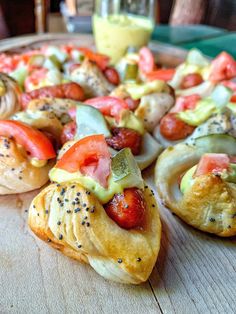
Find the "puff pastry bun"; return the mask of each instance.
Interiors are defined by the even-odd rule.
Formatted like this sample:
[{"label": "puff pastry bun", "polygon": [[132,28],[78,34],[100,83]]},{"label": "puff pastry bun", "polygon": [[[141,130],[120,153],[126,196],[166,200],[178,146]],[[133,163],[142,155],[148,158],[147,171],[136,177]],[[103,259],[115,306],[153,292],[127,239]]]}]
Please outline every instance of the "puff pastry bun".
[{"label": "puff pastry bun", "polygon": [[79,184],[75,182],[68,182],[61,184],[52,184],[43,190],[36,196],[31,205],[29,211],[29,225],[33,232],[40,238],[59,250],[64,254],[77,260],[88,263],[94,268],[94,270],[107,279],[122,283],[138,284],[147,280],[155,264],[160,247],[161,229],[161,225],[155,199],[150,190],[147,187],[144,192],[144,197],[146,201],[146,205],[145,220],[142,228],[127,230],[119,227],[113,220],[109,218],[101,204],[93,194],[86,190]]},{"label": "puff pastry bun", "polygon": [[16,81],[7,75],[3,73],[0,73],[0,119],[6,119],[8,118],[16,112],[20,110],[20,106],[19,99],[20,91]]},{"label": "puff pastry bun", "polygon": [[211,174],[203,175],[196,177],[192,186],[188,188],[184,195],[180,191],[178,179],[188,170],[193,166],[197,164],[203,153],[208,152],[196,147],[181,143],[173,147],[167,148],[160,156],[157,162],[155,170],[155,181],[158,191],[166,206],[170,208],[175,213],[183,220],[190,225],[198,229],[224,237],[236,235],[236,184],[226,182],[216,175]]},{"label": "puff pastry bun", "polygon": [[8,138],[2,137],[0,139],[0,195],[20,193],[27,192],[39,188],[45,184],[48,180],[48,172],[52,167],[54,163],[52,160],[47,162],[45,166],[39,168],[32,165],[25,151],[16,144],[16,142]]}]

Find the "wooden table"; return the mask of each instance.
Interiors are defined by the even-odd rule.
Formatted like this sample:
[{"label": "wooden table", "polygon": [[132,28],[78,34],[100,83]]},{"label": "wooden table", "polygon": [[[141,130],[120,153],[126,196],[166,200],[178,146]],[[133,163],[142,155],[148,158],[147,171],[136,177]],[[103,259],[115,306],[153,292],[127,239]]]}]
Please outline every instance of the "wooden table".
[{"label": "wooden table", "polygon": [[[161,248],[156,265],[148,282],[138,286],[129,286],[108,282],[94,272],[90,266],[81,264],[64,256],[34,236],[27,226],[27,210],[31,201],[38,191],[17,195],[0,197],[0,313],[53,313],[57,314],[66,313],[164,313],[192,314],[197,313],[236,313],[236,238],[228,239],[222,239],[197,231],[183,223],[166,209],[160,206],[163,229]],[[153,169],[149,168],[144,175],[149,184],[153,185]],[[91,38],[80,37],[80,41],[84,40],[83,44],[91,42]],[[159,51],[164,49],[160,46],[155,49]],[[16,48],[14,39],[11,46]]]}]

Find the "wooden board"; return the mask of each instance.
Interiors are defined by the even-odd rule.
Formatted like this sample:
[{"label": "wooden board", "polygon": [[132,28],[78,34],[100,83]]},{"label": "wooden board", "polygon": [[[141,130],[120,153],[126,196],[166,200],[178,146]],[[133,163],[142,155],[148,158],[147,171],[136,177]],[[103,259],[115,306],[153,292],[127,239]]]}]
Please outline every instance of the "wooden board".
[{"label": "wooden board", "polygon": [[[160,253],[156,265],[148,282],[139,286],[127,286],[106,281],[92,270],[90,266],[81,264],[64,256],[34,236],[27,226],[27,210],[31,201],[38,191],[17,195],[0,197],[0,313],[56,313],[147,313],[184,313],[188,314],[201,313],[236,313],[236,238],[228,239],[221,239],[208,235],[189,227],[174,216],[166,209],[160,206],[163,229]],[[144,173],[145,178],[153,188],[153,169],[149,168]],[[85,43],[91,42],[91,38],[84,38]],[[13,48],[17,49],[21,43],[17,42]],[[161,50],[160,46],[156,46],[156,50]],[[11,49],[9,42],[7,50]],[[82,40],[80,36],[80,44]]]}]

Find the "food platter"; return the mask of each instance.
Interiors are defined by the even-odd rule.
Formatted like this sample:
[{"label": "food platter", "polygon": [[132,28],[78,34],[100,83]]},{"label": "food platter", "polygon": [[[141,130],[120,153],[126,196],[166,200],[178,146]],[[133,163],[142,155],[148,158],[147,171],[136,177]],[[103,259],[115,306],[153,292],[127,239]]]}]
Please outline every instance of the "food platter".
[{"label": "food platter", "polygon": [[[203,313],[234,313],[236,304],[235,298],[236,284],[236,238],[222,239],[202,233],[186,225],[160,204],[161,215],[163,228],[162,234],[161,249],[156,265],[150,278],[146,283],[138,286],[129,286],[108,282],[93,271],[89,266],[81,264],[64,256],[46,245],[32,234],[27,225],[27,211],[31,201],[38,191],[16,195],[0,197],[0,231],[1,235],[0,248],[0,313],[93,313],[97,312],[106,313],[114,312],[133,313]],[[16,51],[27,46],[34,47],[46,42],[60,43],[64,42],[75,41],[86,46],[94,46],[92,37],[88,35],[47,34],[38,36],[29,36],[1,41],[0,51]],[[185,51],[165,45],[151,43],[152,50],[156,52],[161,63],[175,65],[185,57]],[[155,189],[153,182],[153,166],[144,172],[145,180]]]}]

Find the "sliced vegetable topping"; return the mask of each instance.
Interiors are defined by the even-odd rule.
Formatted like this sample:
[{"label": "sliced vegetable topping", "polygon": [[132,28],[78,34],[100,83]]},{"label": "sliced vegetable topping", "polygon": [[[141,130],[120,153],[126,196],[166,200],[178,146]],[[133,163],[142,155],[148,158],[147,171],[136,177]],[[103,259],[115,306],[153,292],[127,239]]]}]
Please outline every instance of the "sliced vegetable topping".
[{"label": "sliced vegetable topping", "polygon": [[151,51],[148,47],[144,47],[140,49],[139,54],[139,67],[140,71],[144,73],[148,73],[154,70],[155,64],[154,57]]},{"label": "sliced vegetable topping", "polygon": [[55,167],[65,170],[72,173],[75,172],[80,171],[82,175],[88,176],[99,182],[99,184],[105,188],[107,188],[108,184],[108,179],[110,174],[110,170],[111,164],[110,155],[106,141],[104,135],[92,135],[84,138],[75,143],[62,157],[57,163]]},{"label": "sliced vegetable topping", "polygon": [[97,109],[105,115],[114,117],[118,120],[119,120],[120,112],[125,109],[128,109],[128,106],[126,102],[122,99],[114,97],[108,96],[100,96],[102,97],[97,97],[89,99],[85,101],[85,104],[95,107]]},{"label": "sliced vegetable topping", "polygon": [[194,127],[189,125],[183,121],[178,118],[176,113],[169,113],[163,117],[160,123],[160,131],[161,135],[167,139],[172,141],[184,139],[189,135],[192,134],[195,128]]},{"label": "sliced vegetable topping", "polygon": [[26,77],[24,84],[25,90],[28,92],[36,88],[37,88],[40,83],[40,81],[43,81],[45,79],[48,72],[48,69],[44,68],[39,68],[41,69],[34,70],[31,74]]},{"label": "sliced vegetable topping", "polygon": [[109,61],[109,57],[105,55],[98,53],[96,53],[89,49],[85,47],[78,47],[78,50],[82,52],[90,61],[95,62],[98,67],[103,71],[107,68]]},{"label": "sliced vegetable topping", "polygon": [[209,79],[214,82],[216,82],[233,78],[236,76],[236,62],[233,58],[232,56],[225,52],[222,52],[212,61],[210,71]]},{"label": "sliced vegetable topping", "polygon": [[143,195],[142,191],[136,188],[129,188],[124,190],[123,194],[115,194],[113,198],[109,203],[105,205],[105,209],[109,217],[115,221],[119,226],[125,229],[130,229],[134,228],[141,227],[144,219],[145,211],[145,204]]},{"label": "sliced vegetable topping", "polygon": [[131,149],[131,150],[134,155],[138,155],[140,151],[141,147],[142,137],[138,132],[129,128],[122,127],[112,128],[112,137],[106,139],[107,144],[113,148],[117,150],[120,150],[127,147]]},{"label": "sliced vegetable topping", "polygon": [[175,73],[175,69],[173,68],[169,68],[171,69],[160,69],[152,71],[146,74],[145,77],[146,77],[148,81],[159,80],[168,81],[172,79]]},{"label": "sliced vegetable topping", "polygon": [[52,145],[48,138],[41,132],[23,123],[18,121],[6,120],[0,120],[0,136],[9,137],[13,137],[16,142],[24,147],[26,151],[30,154],[31,157],[34,157],[40,160],[47,160],[56,157],[56,154]]},{"label": "sliced vegetable topping", "polygon": [[227,154],[208,153],[203,155],[198,163],[196,171],[194,175],[195,177],[198,176],[211,173],[218,174],[220,174],[225,170],[229,169],[230,161],[230,160]]},{"label": "sliced vegetable topping", "polygon": [[196,108],[197,103],[201,98],[199,95],[195,94],[188,96],[181,96],[177,98],[175,105],[172,109],[171,111],[174,112],[179,112],[187,110],[192,110]]}]

